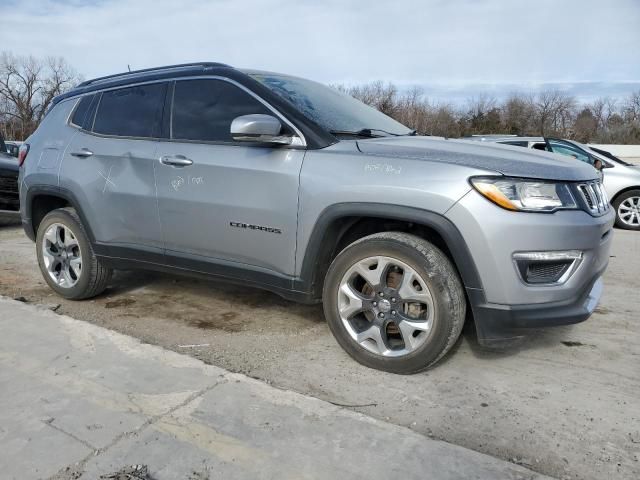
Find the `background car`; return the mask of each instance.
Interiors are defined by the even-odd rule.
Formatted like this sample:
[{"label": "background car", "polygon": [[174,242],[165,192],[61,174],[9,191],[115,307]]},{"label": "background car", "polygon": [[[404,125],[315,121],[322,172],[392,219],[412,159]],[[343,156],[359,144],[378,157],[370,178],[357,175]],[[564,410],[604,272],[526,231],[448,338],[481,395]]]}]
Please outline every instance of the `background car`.
[{"label": "background car", "polygon": [[491,142],[528,148],[568,155],[602,170],[604,187],[616,211],[616,227],[632,230],[640,230],[640,166],[633,165],[620,159],[609,152],[582,144],[576,141],[549,137],[528,137],[487,135],[468,137],[468,140]]},{"label": "background car", "polygon": [[0,135],[0,215],[4,217],[8,214],[12,216],[19,214],[19,204],[18,181],[19,168],[17,159],[9,154],[7,147],[1,134]]},{"label": "background car", "polygon": [[19,153],[19,149],[21,145],[23,142],[17,141],[5,141],[5,145],[6,147],[5,151],[15,158],[18,158]]}]

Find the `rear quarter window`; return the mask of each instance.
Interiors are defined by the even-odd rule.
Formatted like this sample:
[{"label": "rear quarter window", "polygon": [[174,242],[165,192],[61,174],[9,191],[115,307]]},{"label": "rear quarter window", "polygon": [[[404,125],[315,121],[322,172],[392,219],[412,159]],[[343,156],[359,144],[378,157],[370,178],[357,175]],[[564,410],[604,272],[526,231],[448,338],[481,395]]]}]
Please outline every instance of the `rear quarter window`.
[{"label": "rear quarter window", "polygon": [[[81,128],[86,128],[86,123],[88,123],[88,119],[92,104],[95,98],[95,95],[88,95],[81,98],[76,107],[72,116],[71,120],[71,124]],[[95,113],[95,108],[93,110]]]}]

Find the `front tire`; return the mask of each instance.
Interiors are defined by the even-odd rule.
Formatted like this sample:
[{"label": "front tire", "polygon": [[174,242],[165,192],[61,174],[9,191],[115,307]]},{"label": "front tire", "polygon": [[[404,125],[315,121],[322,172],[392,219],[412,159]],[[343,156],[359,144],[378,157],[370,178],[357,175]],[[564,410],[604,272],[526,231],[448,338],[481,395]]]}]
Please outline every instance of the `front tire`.
[{"label": "front tire", "polygon": [[89,299],[103,292],[111,278],[112,270],[105,266],[95,254],[82,224],[74,208],[63,208],[54,210],[47,214],[39,224],[36,240],[36,246],[38,262],[42,274],[46,282],[56,293],[65,298],[73,300]]},{"label": "front tire", "polygon": [[616,226],[620,228],[631,230],[640,230],[640,190],[630,190],[618,196],[613,203],[616,213]]},{"label": "front tire", "polygon": [[411,374],[427,369],[443,357],[456,342],[464,324],[466,305],[463,287],[455,268],[447,256],[431,243],[417,236],[399,232],[384,232],[365,237],[351,244],[338,255],[330,266],[324,283],[323,299],[325,315],[333,335],[346,352],[363,365],[380,370],[401,374]]}]

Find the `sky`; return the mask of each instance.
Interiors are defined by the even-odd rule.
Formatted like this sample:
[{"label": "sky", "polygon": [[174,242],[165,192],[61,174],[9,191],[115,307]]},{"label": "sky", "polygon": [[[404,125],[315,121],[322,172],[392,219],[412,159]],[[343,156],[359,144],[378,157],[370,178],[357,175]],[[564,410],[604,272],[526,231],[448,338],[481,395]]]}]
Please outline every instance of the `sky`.
[{"label": "sky", "polygon": [[622,96],[640,88],[640,0],[356,0],[0,0],[0,50],[22,55],[62,56],[86,78],[140,68],[196,61],[218,61],[232,65],[294,74],[327,83],[352,85],[381,80],[405,88],[418,85],[434,100],[458,102],[468,97],[487,93],[499,98],[516,91],[529,91],[549,87],[563,89],[586,101],[601,95]]}]

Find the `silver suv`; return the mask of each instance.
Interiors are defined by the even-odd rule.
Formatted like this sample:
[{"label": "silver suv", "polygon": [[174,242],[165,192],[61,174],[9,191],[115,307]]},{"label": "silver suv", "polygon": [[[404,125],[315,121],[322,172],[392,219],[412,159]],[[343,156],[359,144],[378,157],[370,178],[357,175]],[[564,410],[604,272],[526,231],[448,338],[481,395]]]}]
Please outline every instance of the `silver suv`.
[{"label": "silver suv", "polygon": [[578,160],[597,167],[602,171],[603,184],[606,191],[616,212],[616,225],[624,229],[640,231],[640,167],[626,162],[606,151],[571,140],[543,137],[528,137],[492,135],[482,136],[478,135],[467,139],[493,142],[552,152],[573,157]]},{"label": "silver suv", "polygon": [[352,98],[324,85],[288,75],[235,69],[222,64],[202,63],[157,68],[90,80],[58,98],[38,129],[21,148],[20,191],[22,221],[27,235],[34,240],[41,273],[52,289],[68,299],[85,299],[102,293],[114,268],[140,268],[209,275],[267,289],[292,300],[311,303],[323,301],[326,319],[339,344],[356,360],[368,366],[396,373],[415,373],[435,363],[456,343],[468,313],[482,345],[497,345],[523,335],[528,328],[575,323],[589,318],[601,296],[603,272],[608,262],[614,214],[593,167],[551,154],[537,155],[521,148],[417,136],[412,130]]}]

